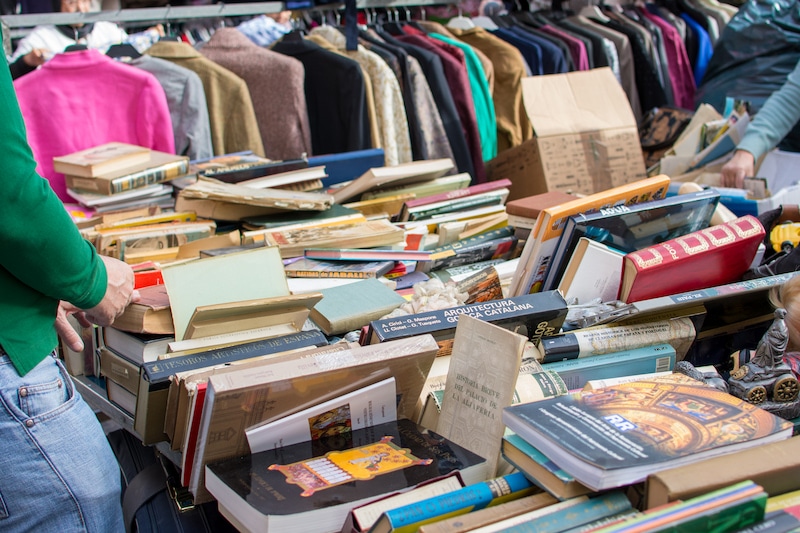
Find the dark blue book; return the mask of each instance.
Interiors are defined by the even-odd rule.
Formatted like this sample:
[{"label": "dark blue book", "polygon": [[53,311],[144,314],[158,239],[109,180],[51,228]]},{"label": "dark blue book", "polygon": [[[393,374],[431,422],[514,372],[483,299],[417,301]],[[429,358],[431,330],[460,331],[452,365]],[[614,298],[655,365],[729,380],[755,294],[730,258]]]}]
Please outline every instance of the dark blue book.
[{"label": "dark blue book", "polygon": [[627,253],[644,248],[708,227],[715,210],[720,200],[720,194],[715,190],[710,189],[627,206],[617,206],[590,213],[573,216],[568,218],[555,251],[550,260],[541,290],[553,290],[557,287],[580,238],[585,237],[601,242]]},{"label": "dark blue book", "polygon": [[384,150],[380,148],[376,148],[333,154],[319,155],[308,157],[308,166],[325,166],[328,177],[322,179],[323,187],[328,187],[332,185],[352,180],[360,176],[372,168],[385,166],[385,157]]}]

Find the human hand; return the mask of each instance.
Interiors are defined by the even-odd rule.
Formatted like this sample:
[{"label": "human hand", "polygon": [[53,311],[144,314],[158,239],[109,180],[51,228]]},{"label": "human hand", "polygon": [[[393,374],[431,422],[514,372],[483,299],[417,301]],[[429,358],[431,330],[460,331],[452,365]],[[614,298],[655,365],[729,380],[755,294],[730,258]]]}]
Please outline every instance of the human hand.
[{"label": "human hand", "polygon": [[58,335],[69,348],[74,351],[79,352],[83,350],[84,344],[80,335],[72,326],[66,317],[71,315],[75,315],[82,327],[88,327],[92,325],[87,319],[83,311],[69,303],[61,300],[58,307],[55,325]]},{"label": "human hand", "polygon": [[46,59],[45,55],[47,52],[47,50],[38,48],[32,50],[23,56],[23,60],[28,66],[33,67],[37,67],[45,63]]},{"label": "human hand", "polygon": [[742,188],[746,177],[750,177],[754,176],[754,167],[755,161],[752,154],[743,150],[735,150],[733,157],[721,168],[721,185],[725,187],[731,187]]},{"label": "human hand", "polygon": [[111,325],[130,303],[138,301],[139,297],[138,291],[134,291],[134,275],[130,266],[123,262],[113,258],[100,255],[106,267],[108,282],[105,295],[99,304],[92,308],[85,311],[86,318],[93,323],[102,326]]}]

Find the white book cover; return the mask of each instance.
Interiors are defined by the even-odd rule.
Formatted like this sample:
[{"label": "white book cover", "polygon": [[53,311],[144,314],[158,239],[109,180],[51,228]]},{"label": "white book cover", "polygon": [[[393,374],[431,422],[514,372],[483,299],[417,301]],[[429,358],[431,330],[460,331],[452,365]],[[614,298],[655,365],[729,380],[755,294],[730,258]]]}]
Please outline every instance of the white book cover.
[{"label": "white book cover", "polygon": [[564,274],[558,286],[567,302],[577,300],[578,304],[586,304],[595,299],[599,298],[601,302],[608,302],[616,300],[618,296],[623,264],[624,253],[607,245],[585,237],[581,237],[575,251],[569,261]]},{"label": "white book cover", "polygon": [[382,381],[358,389],[309,408],[265,424],[257,425],[246,429],[246,436],[252,453],[273,449],[297,443],[314,440],[320,437],[368,427],[397,419],[396,400],[396,386],[394,376]]}]

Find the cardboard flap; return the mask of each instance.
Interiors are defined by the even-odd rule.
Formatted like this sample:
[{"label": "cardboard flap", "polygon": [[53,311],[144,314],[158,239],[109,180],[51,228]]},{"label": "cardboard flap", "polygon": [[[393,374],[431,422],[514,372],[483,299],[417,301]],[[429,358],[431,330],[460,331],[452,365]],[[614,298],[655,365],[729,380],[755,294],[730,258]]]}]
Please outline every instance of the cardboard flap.
[{"label": "cardboard flap", "polygon": [[625,127],[636,127],[636,122],[626,95],[610,68],[605,67],[592,70],[522,78],[522,84],[524,105],[536,135],[540,137],[587,132]]}]

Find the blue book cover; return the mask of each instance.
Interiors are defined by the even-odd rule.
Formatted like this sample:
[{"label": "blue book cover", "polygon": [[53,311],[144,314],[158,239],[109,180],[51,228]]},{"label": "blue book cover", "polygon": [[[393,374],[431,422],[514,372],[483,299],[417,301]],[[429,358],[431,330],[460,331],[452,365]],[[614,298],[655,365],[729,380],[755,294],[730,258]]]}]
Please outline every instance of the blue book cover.
[{"label": "blue book cover", "polygon": [[598,355],[593,355],[543,364],[543,369],[557,372],[570,390],[580,389],[590,380],[611,378],[632,375],[668,371],[673,369],[676,358],[676,350],[669,344],[656,344],[622,351]]},{"label": "blue book cover", "polygon": [[325,166],[328,177],[322,179],[323,187],[329,187],[335,184],[352,180],[360,176],[372,168],[385,166],[385,157],[383,148],[375,148],[334,154],[316,155],[308,158],[308,166]]},{"label": "blue book cover", "polygon": [[455,516],[522,497],[536,492],[540,490],[519,471],[501,477],[469,485],[461,489],[387,511],[383,513],[370,531],[391,531],[395,533],[415,532],[424,524],[434,522],[443,518]]},{"label": "blue book cover", "polygon": [[632,504],[622,491],[613,491],[596,496],[587,500],[542,516],[538,516],[533,520],[513,525],[502,530],[508,533],[557,533],[569,528],[578,527],[600,519],[627,511],[632,508]]},{"label": "blue book cover", "polygon": [[672,196],[639,204],[609,207],[595,212],[568,217],[561,235],[545,274],[542,290],[551,290],[556,288],[581,237],[586,237],[601,242],[626,253],[631,252],[708,227],[720,199],[719,193],[713,189],[709,189],[680,195]]}]

